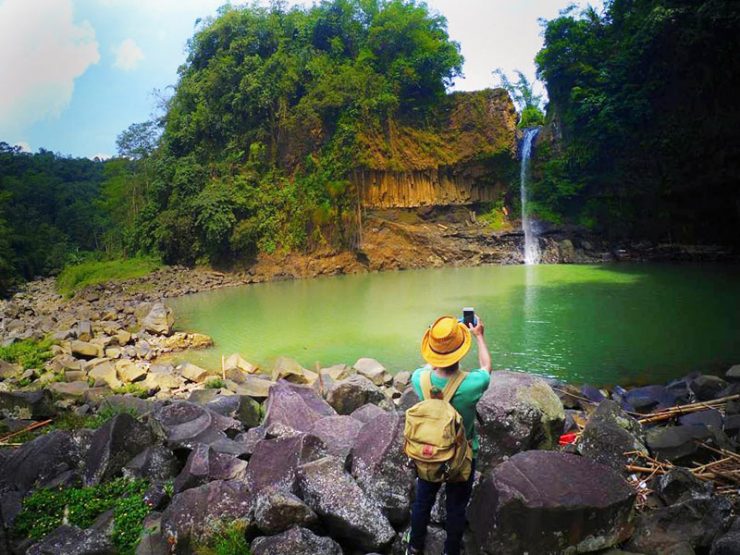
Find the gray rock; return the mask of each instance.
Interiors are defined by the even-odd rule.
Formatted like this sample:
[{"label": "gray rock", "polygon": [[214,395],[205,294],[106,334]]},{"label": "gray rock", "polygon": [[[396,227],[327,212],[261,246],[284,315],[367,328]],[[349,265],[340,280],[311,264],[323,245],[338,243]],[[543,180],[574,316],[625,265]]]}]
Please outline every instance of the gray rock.
[{"label": "gray rock", "polygon": [[335,382],[327,395],[327,401],[339,414],[346,415],[350,414],[355,410],[368,403],[376,404],[384,402],[386,398],[382,390],[366,377],[361,375],[354,375],[343,380]]},{"label": "gray rock", "polygon": [[246,480],[251,490],[257,492],[266,487],[271,486],[279,488],[289,492],[296,492],[296,472],[299,465],[319,459],[327,454],[326,447],[320,439],[312,435],[302,433],[296,436],[273,439],[265,439],[258,441],[251,456],[247,470]]},{"label": "gray rock", "polygon": [[484,473],[480,485],[475,491],[468,510],[471,530],[482,555],[512,555],[526,552],[535,553],[589,552],[614,546],[629,537],[632,531],[631,522],[635,493],[623,478],[610,468],[586,458],[563,453],[544,451],[528,451],[515,455],[492,470]]},{"label": "gray rock", "polygon": [[319,515],[332,536],[367,552],[382,550],[394,540],[395,533],[389,522],[375,504],[343,469],[340,461],[334,457],[328,456],[313,462],[301,465],[298,470],[298,487],[304,502]]},{"label": "gray rock", "polygon": [[659,385],[651,385],[632,389],[626,393],[625,399],[637,412],[648,412],[655,409],[660,409],[669,407],[675,404],[675,397],[665,386]]},{"label": "gray rock", "polygon": [[367,378],[378,387],[391,382],[392,378],[387,372],[384,366],[376,360],[371,358],[359,358],[353,366],[358,374]]},{"label": "gray rock", "polygon": [[241,430],[241,425],[237,420],[223,416],[205,407],[184,401],[179,401],[161,408],[153,413],[151,422],[166,440],[169,447],[174,449],[181,448],[191,449],[197,444],[201,443],[209,445],[220,440],[227,439],[226,430]]},{"label": "gray rock", "polygon": [[266,404],[265,416],[263,424],[266,428],[275,423],[279,423],[298,431],[307,432],[312,428],[315,422],[326,416],[333,416],[337,414],[333,408],[314,391],[308,387],[292,384],[284,381],[280,381],[271,387]]},{"label": "gray rock", "polygon": [[23,370],[22,366],[4,361],[5,360],[0,360],[0,381],[4,380],[15,379],[19,378]]},{"label": "gray rock", "polygon": [[268,397],[270,389],[275,384],[267,378],[252,375],[244,377],[239,381],[234,380],[235,375],[227,373],[227,379],[226,384],[228,389],[236,394],[247,395],[256,399],[264,399]]},{"label": "gray rock", "polygon": [[174,478],[180,472],[180,463],[171,450],[159,445],[155,445],[146,448],[137,455],[126,464],[123,469],[124,476],[131,478],[145,479],[151,482],[163,482]]},{"label": "gray rock", "polygon": [[671,505],[691,499],[706,498],[711,497],[713,491],[713,487],[711,483],[697,478],[687,469],[679,467],[674,467],[665,474],[657,477],[654,481],[654,491],[666,505]]},{"label": "gray rock", "polygon": [[171,335],[174,322],[174,316],[172,310],[160,302],[153,305],[151,309],[141,321],[141,326],[142,330],[158,335]]},{"label": "gray rock", "polygon": [[140,417],[151,413],[156,410],[160,409],[165,404],[161,401],[155,401],[148,399],[143,399],[129,395],[112,395],[104,398],[100,403],[99,410],[110,410],[117,413],[123,412],[127,412]]},{"label": "gray rock", "polygon": [[186,362],[178,365],[176,369],[182,377],[192,382],[200,383],[205,382],[207,378],[211,375],[211,372],[196,365],[191,363]]},{"label": "gray rock", "polygon": [[184,467],[174,482],[174,493],[179,493],[187,489],[195,487],[214,480],[244,480],[248,463],[232,455],[215,452],[209,445],[199,444],[191,451]]},{"label": "gray rock", "polygon": [[411,381],[411,373],[407,371],[402,371],[393,376],[393,385],[397,391],[402,392],[410,385]]},{"label": "gray rock", "polygon": [[736,364],[731,367],[726,371],[725,376],[729,381],[740,381],[740,364]]},{"label": "gray rock", "polygon": [[699,375],[691,381],[690,386],[691,391],[694,393],[697,401],[705,401],[712,400],[717,397],[720,392],[728,386],[728,383],[723,379],[716,376],[708,375]]},{"label": "gray rock", "polygon": [[740,519],[736,519],[735,522],[727,533],[717,538],[713,543],[709,555],[740,555]]},{"label": "gray rock", "polygon": [[397,407],[399,411],[404,413],[410,408],[419,402],[420,400],[413,387],[410,386],[405,389],[397,403]]},{"label": "gray rock", "polygon": [[156,532],[154,533],[145,533],[142,537],[136,548],[135,555],[171,555],[170,547],[164,535],[160,532]]},{"label": "gray rock", "polygon": [[321,537],[304,528],[296,527],[277,535],[269,537],[258,537],[251,544],[251,555],[342,555],[342,548],[329,537]]},{"label": "gray rock", "polygon": [[317,421],[309,432],[322,440],[327,447],[329,454],[336,456],[342,460],[345,460],[349,454],[356,438],[363,426],[362,422],[350,416],[341,416],[328,416]]},{"label": "gray rock", "polygon": [[56,415],[56,411],[53,405],[52,394],[47,390],[42,389],[35,391],[0,392],[0,413],[6,417],[11,418],[31,419],[40,420],[50,418]]},{"label": "gray rock", "polygon": [[361,488],[377,505],[393,524],[402,524],[409,516],[415,477],[415,472],[407,463],[407,459],[403,451],[404,418],[395,413],[384,413],[363,426],[356,438],[351,453],[351,473]]},{"label": "gray rock", "polygon": [[301,499],[294,495],[274,487],[266,487],[257,494],[255,504],[255,523],[260,530],[266,534],[271,535],[277,534],[296,526],[312,528],[318,523],[318,518],[315,512],[308,507]]},{"label": "gray rock", "polygon": [[272,380],[276,382],[280,380],[284,380],[296,384],[308,384],[309,380],[306,373],[306,369],[301,366],[298,362],[293,359],[286,357],[278,357],[272,371]]},{"label": "gray rock", "polygon": [[235,521],[250,522],[253,509],[253,497],[247,485],[239,481],[213,481],[199,487],[188,489],[174,496],[171,503],[162,514],[162,531],[169,543],[182,553],[189,553],[188,548],[190,540],[199,539],[211,532],[214,525],[222,521]]},{"label": "gray rock", "polygon": [[625,456],[625,452],[636,451],[648,456],[642,425],[633,418],[627,415],[614,401],[606,400],[601,402],[588,420],[577,447],[580,454],[610,467],[619,473],[626,474],[625,465],[634,461],[635,456]]},{"label": "gray rock", "polygon": [[85,341],[90,341],[93,337],[93,332],[91,322],[87,320],[78,322],[76,329],[76,336],[78,340]]},{"label": "gray rock", "polygon": [[354,411],[350,415],[351,417],[356,419],[363,423],[366,423],[381,415],[385,414],[386,412],[378,406],[374,404],[367,404],[360,407]]},{"label": "gray rock", "polygon": [[479,402],[477,408],[479,419],[480,450],[478,459],[481,472],[488,470],[509,456],[527,449],[552,449],[556,447],[563,428],[565,415],[562,403],[549,385],[542,379],[529,374],[505,371],[492,372],[490,386]]},{"label": "gray rock", "polygon": [[712,435],[710,430],[705,425],[693,425],[689,426],[669,426],[652,428],[646,432],[647,445],[656,458],[672,461],[693,454],[698,448],[695,440],[707,439]]},{"label": "gray rock", "polygon": [[678,420],[681,425],[687,426],[700,424],[716,430],[721,430],[723,427],[723,418],[721,413],[715,409],[708,409],[706,410],[698,411],[680,416]]},{"label": "gray rock", "polygon": [[218,395],[205,404],[207,408],[217,413],[237,420],[242,423],[245,428],[248,429],[259,425],[261,418],[261,406],[257,401],[246,395]]},{"label": "gray rock", "polygon": [[81,529],[74,526],[62,525],[46,536],[42,541],[32,546],[26,551],[27,555],[115,555],[116,551],[110,539],[103,534],[93,529]]},{"label": "gray rock", "polygon": [[732,517],[732,504],[726,497],[717,496],[709,498],[690,499],[667,507],[657,509],[640,514],[635,521],[635,532],[624,548],[641,553],[675,553],[679,547],[687,545],[693,548],[707,548],[729,527]]},{"label": "gray rock", "polygon": [[127,413],[123,413],[116,416],[107,422],[93,434],[90,447],[85,458],[84,464],[83,481],[86,486],[95,485],[111,479],[120,473],[126,463],[154,442],[154,438],[149,428]]}]

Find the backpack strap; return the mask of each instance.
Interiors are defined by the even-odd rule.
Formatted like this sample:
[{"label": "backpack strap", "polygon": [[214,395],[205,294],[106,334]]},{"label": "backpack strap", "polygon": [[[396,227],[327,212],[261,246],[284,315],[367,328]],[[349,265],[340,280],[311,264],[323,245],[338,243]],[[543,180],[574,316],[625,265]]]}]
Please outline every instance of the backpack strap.
[{"label": "backpack strap", "polygon": [[432,370],[427,370],[421,373],[420,380],[420,384],[423,396],[422,400],[431,399],[431,388],[432,390],[431,374]]},{"label": "backpack strap", "polygon": [[443,399],[448,402],[451,402],[451,400],[457,390],[467,376],[469,372],[458,371],[455,376],[450,379],[446,385],[443,391]]}]

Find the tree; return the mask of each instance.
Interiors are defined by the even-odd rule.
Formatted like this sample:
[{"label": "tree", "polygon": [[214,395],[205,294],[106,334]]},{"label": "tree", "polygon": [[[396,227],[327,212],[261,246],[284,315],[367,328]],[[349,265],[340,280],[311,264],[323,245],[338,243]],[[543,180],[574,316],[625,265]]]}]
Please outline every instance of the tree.
[{"label": "tree", "polygon": [[520,112],[520,116],[519,127],[525,128],[543,125],[545,120],[542,104],[543,103],[542,96],[535,93],[534,88],[535,83],[531,82],[521,70],[514,70],[518,81],[512,82],[501,68],[499,68],[493,71],[493,75],[499,79],[499,86],[505,89],[509,94]]},{"label": "tree", "polygon": [[161,130],[158,123],[154,121],[149,121],[145,122],[131,124],[128,128],[117,136],[116,143],[119,156],[133,160],[141,160],[147,158],[155,150],[161,134]]}]

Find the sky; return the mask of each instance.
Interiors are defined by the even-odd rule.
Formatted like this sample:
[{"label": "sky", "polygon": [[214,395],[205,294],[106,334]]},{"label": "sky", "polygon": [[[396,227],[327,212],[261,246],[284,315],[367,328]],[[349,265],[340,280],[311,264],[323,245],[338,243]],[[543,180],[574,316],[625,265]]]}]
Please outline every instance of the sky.
[{"label": "sky", "polygon": [[[197,19],[213,15],[226,0],[0,0],[0,113],[0,140],[34,152],[41,148],[76,157],[108,157],[116,154],[115,141],[117,135],[131,124],[148,120],[157,109],[157,90],[165,92],[177,81],[177,69],[185,60],[185,43],[193,34]],[[500,67],[511,76],[514,69],[520,69],[533,79],[536,74],[533,59],[542,44],[540,18],[551,19],[572,1],[566,0],[427,0],[429,7],[447,17],[450,37],[460,43],[464,60],[464,77],[458,78],[453,86],[454,90],[474,90],[497,85],[491,71]],[[288,0],[288,4],[312,5],[311,0]],[[594,0],[593,4],[600,8],[602,0]]]}]

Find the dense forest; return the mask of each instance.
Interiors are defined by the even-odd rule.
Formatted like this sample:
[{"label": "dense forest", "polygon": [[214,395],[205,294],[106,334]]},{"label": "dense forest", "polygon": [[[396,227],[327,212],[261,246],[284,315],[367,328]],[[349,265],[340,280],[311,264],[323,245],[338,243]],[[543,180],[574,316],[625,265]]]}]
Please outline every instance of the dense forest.
[{"label": "dense forest", "polygon": [[534,198],[540,218],[585,225],[615,238],[651,239],[660,241],[737,243],[740,239],[740,106],[735,100],[740,68],[740,3],[725,0],[611,0],[601,14],[590,8],[580,15],[571,9],[545,25],[544,44],[536,59],[540,78],[546,83],[549,98],[548,113],[549,123],[540,143],[538,178]]},{"label": "dense forest", "polygon": [[[199,22],[173,92],[159,120],[132,125],[118,137],[119,157],[105,162],[66,158],[44,150],[32,155],[0,142],[0,290],[19,280],[56,273],[63,265],[91,256],[154,255],[169,263],[228,262],[275,250],[311,250],[326,246],[339,249],[355,247],[357,197],[348,176],[368,155],[368,143],[405,125],[433,137],[453,97],[447,89],[462,70],[461,47],[449,38],[444,18],[416,0],[325,0],[310,8],[288,8],[282,3],[221,8],[216,17]],[[558,18],[543,23],[544,46],[535,60],[549,99],[543,128],[537,144],[532,197],[535,214],[541,220],[582,226],[613,239],[737,243],[740,220],[740,107],[733,97],[740,70],[740,4],[723,0],[611,0],[602,11],[566,9]],[[522,75],[514,86],[498,73],[522,109],[521,126],[544,123],[530,85]]]}]

